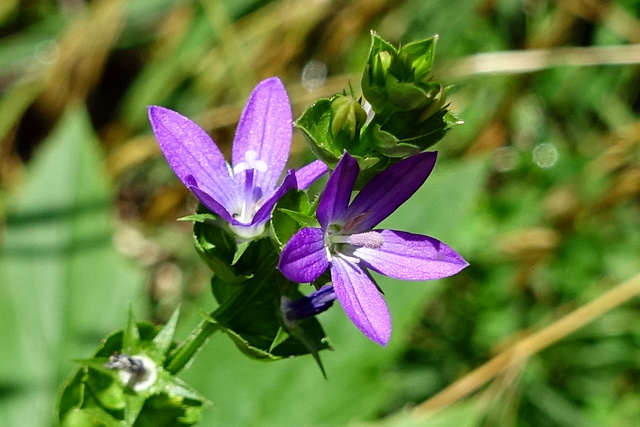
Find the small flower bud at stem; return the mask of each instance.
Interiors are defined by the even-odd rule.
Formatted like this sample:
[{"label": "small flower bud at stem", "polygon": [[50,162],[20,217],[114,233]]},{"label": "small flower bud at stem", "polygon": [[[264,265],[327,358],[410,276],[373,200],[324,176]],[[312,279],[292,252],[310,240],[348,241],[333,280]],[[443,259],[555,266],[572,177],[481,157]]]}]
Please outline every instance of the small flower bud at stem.
[{"label": "small flower bud at stem", "polygon": [[353,140],[357,131],[367,121],[367,113],[358,101],[348,96],[344,96],[340,95],[335,98],[331,104],[332,115],[331,130],[333,136],[337,137],[342,134],[346,136],[349,141]]}]

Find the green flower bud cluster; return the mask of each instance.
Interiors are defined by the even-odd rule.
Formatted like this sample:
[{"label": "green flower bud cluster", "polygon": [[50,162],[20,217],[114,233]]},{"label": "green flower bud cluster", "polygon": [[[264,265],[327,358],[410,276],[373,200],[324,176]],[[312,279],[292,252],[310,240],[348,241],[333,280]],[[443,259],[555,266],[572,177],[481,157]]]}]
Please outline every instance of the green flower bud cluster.
[{"label": "green flower bud cluster", "polygon": [[[375,34],[372,34],[372,44],[368,60],[363,74],[362,83],[363,94],[377,114],[387,115],[395,111],[402,111],[429,110],[433,113],[443,107],[446,99],[442,84],[430,82],[429,75],[432,68],[435,46],[437,36],[425,40],[411,43],[398,49],[393,46]],[[430,115],[425,115],[425,120]]]},{"label": "green flower bud cluster", "polygon": [[447,97],[448,87],[433,81],[430,75],[432,69],[437,36],[396,48],[373,32],[371,46],[361,82],[363,96],[358,98],[344,93],[327,99],[321,99],[306,110],[295,124],[301,129],[315,154],[329,165],[334,166],[345,150],[357,159],[362,170],[373,168],[372,174],[401,159],[424,151],[439,141],[451,127],[462,122],[448,110]]}]

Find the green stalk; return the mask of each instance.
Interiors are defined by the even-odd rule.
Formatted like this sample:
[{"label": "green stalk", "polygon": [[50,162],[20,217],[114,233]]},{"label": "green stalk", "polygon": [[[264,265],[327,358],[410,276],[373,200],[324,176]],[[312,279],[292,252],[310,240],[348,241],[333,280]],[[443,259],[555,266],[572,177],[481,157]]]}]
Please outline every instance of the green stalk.
[{"label": "green stalk", "polygon": [[166,365],[166,370],[173,375],[177,374],[192,360],[195,355],[206,342],[212,334],[218,330],[219,326],[207,319],[203,319],[187,338],[168,358]]}]

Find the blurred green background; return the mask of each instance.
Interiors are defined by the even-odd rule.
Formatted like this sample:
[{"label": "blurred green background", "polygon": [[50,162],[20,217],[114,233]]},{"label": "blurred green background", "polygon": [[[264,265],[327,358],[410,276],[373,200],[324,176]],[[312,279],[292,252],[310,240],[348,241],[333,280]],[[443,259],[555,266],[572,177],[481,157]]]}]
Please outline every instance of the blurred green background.
[{"label": "blurred green background", "polygon": [[[395,44],[438,35],[436,80],[456,86],[449,100],[464,122],[435,147],[442,153],[431,179],[384,225],[438,237],[463,254],[472,266],[451,279],[416,284],[379,278],[394,319],[394,334],[387,349],[371,343],[350,324],[338,306],[321,316],[335,350],[321,354],[329,377],[325,380],[310,357],[266,363],[246,359],[225,336],[214,336],[182,378],[212,401],[201,425],[254,426],[416,425],[457,426],[636,426],[640,416],[640,303],[634,299],[508,370],[471,397],[460,399],[426,419],[411,409],[488,360],[514,341],[546,326],[639,272],[640,250],[640,0],[480,0],[474,1],[296,0],[2,0],[0,10],[0,426],[51,426],[57,390],[76,366],[71,359],[88,357],[107,333],[123,327],[129,306],[139,318],[162,323],[180,303],[183,310],[180,338],[196,323],[200,310],[211,311],[216,306],[208,291],[209,272],[200,263],[191,242],[190,224],[174,220],[194,211],[195,201],[171,173],[151,135],[144,108],[152,103],[175,109],[199,122],[228,153],[237,118],[250,90],[262,78],[277,75],[285,82],[296,115],[316,99],[358,84],[373,29]],[[293,166],[311,159],[299,133],[295,133]]]}]

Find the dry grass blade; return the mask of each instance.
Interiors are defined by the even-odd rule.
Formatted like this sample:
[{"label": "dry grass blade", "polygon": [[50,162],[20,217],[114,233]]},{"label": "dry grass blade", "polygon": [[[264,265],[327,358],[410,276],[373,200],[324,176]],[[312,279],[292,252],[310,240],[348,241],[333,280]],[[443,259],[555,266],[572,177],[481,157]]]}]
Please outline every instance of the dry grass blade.
[{"label": "dry grass blade", "polygon": [[515,365],[523,365],[526,360],[535,354],[564,338],[599,317],[633,298],[640,295],[640,274],[615,287],[594,300],[573,311],[545,328],[517,342],[483,365],[479,367],[426,401],[414,408],[413,413],[418,416],[424,416],[444,408],[468,396]]},{"label": "dry grass blade", "polygon": [[499,52],[484,53],[465,57],[450,65],[446,70],[448,76],[463,77],[481,74],[515,74],[531,72],[559,66],[582,66],[640,64],[640,44],[598,47],[582,47]]}]

